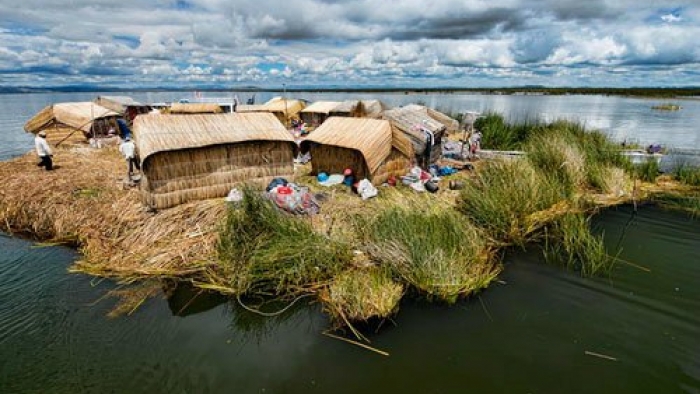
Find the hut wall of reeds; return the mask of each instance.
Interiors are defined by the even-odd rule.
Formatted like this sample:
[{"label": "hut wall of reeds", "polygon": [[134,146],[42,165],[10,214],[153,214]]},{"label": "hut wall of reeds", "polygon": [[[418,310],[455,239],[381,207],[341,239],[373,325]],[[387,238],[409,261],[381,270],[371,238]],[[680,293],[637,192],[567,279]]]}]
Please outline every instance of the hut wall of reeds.
[{"label": "hut wall of reeds", "polygon": [[106,136],[111,128],[117,128],[116,120],[120,115],[116,112],[91,102],[56,103],[46,107],[25,123],[24,128],[26,132],[35,134],[44,130],[47,134],[47,141],[53,145],[60,144],[81,143],[94,136]]},{"label": "hut wall of reeds", "polygon": [[224,113],[220,105],[215,103],[173,103],[170,107],[168,112],[171,114],[215,114]]},{"label": "hut wall of reeds", "polygon": [[386,181],[391,175],[398,176],[404,175],[410,166],[413,153],[410,141],[388,121],[375,119],[361,118],[331,117],[305,139],[302,143],[302,151],[309,149],[311,154],[312,171],[315,175],[321,172],[332,173],[342,173],[344,169],[348,168],[352,169],[357,180],[368,178],[373,184],[378,185]]},{"label": "hut wall of reeds", "polygon": [[[416,155],[416,161],[421,167],[425,168],[434,163],[442,156],[442,139],[446,131],[445,125],[430,117],[424,109],[417,106],[410,106],[384,111],[382,117],[387,120],[391,121],[393,125],[401,131],[411,142]],[[429,134],[432,134],[433,141],[431,146],[428,145],[430,139]]]},{"label": "hut wall of reeds", "polygon": [[342,103],[334,101],[319,101],[311,104],[300,111],[299,115],[303,122],[310,125],[310,126],[317,127],[323,123],[329,116],[332,111]]},{"label": "hut wall of reeds", "polygon": [[142,198],[145,204],[156,209],[163,209],[192,201],[226,196],[235,185],[242,183],[266,184],[275,177],[292,178],[294,173],[293,164],[295,145],[292,137],[271,113],[234,113],[230,114],[196,114],[187,116],[171,115],[152,115],[137,117],[134,126],[137,144],[142,160],[143,177],[141,183]]}]

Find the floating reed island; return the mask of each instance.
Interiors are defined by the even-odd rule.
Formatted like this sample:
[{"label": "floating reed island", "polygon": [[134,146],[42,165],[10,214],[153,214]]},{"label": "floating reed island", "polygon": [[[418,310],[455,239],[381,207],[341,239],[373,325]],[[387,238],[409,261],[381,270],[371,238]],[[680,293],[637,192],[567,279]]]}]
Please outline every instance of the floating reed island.
[{"label": "floating reed island", "polygon": [[[467,169],[442,180],[437,193],[417,193],[407,186],[379,187],[379,197],[364,201],[344,186],[320,187],[314,174],[351,161],[378,185],[417,158],[415,149],[432,150],[416,133],[401,132],[412,111],[390,113],[385,119],[331,118],[308,136],[313,163],[292,168],[295,145],[275,115],[267,113],[192,115],[141,115],[134,121],[134,131],[143,159],[143,181],[139,188],[124,186],[126,164],[114,145],[97,150],[84,145],[62,145],[55,149],[56,172],[38,170],[33,152],[0,165],[0,223],[4,231],[77,246],[83,255],[70,270],[129,283],[152,278],[186,280],[200,288],[234,296],[244,305],[248,298],[278,299],[291,302],[308,296],[320,301],[336,326],[388,318],[397,312],[402,298],[408,296],[450,304],[487,288],[503,269],[500,260],[503,249],[514,245],[541,250],[546,261],[590,275],[604,274],[616,263],[615,252],[606,250],[601,237],[591,233],[587,217],[601,207],[654,198],[697,211],[700,180],[697,170],[685,168],[675,174],[662,176],[632,166],[621,153],[621,148],[599,132],[585,130],[580,124],[568,122],[509,124],[499,115],[489,113],[474,124],[483,133],[484,147],[524,150],[525,155],[515,160],[480,160]],[[295,216],[279,210],[261,193],[270,178],[282,176],[311,190],[322,203],[319,215]],[[238,185],[244,198],[233,205],[223,199],[232,185]],[[424,122],[442,139],[448,120]],[[458,191],[446,187],[449,180],[464,186]],[[419,157],[433,163],[432,155]]]}]

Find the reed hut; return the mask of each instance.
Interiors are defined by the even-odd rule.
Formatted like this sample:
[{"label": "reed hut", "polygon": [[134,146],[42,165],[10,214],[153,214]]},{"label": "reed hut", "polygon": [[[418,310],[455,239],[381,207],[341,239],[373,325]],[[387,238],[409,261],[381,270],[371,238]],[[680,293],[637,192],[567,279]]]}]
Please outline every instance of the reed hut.
[{"label": "reed hut", "polygon": [[64,143],[81,143],[86,142],[88,138],[106,136],[111,128],[117,129],[116,121],[119,117],[119,113],[91,102],[56,103],[46,107],[25,123],[24,128],[26,132],[35,134],[44,130],[47,134],[47,141],[53,145]]},{"label": "reed hut", "polygon": [[347,168],[351,168],[357,180],[366,178],[376,185],[382,184],[392,175],[397,177],[405,175],[410,166],[413,155],[413,151],[411,143],[403,133],[393,127],[389,121],[376,119],[360,118],[330,117],[301,143],[301,151],[310,151],[312,159],[312,171],[315,175],[321,172],[332,173],[341,173]]},{"label": "reed hut", "polygon": [[416,104],[411,104],[403,107],[405,110],[421,112],[427,116],[441,123],[445,126],[447,133],[453,133],[459,131],[459,122],[447,115],[441,112],[428,107]]},{"label": "reed hut", "polygon": [[332,101],[319,101],[313,103],[299,112],[299,116],[303,122],[313,127],[317,127],[323,123],[329,116],[329,114],[342,102]]},{"label": "reed hut", "polygon": [[263,105],[263,112],[269,112],[276,116],[281,123],[287,127],[289,127],[291,118],[297,118],[300,111],[304,109],[305,105],[303,101],[294,99],[288,99],[279,97],[275,97]]},{"label": "reed hut", "polygon": [[441,156],[442,152],[442,139],[446,132],[445,125],[430,117],[424,109],[420,108],[415,108],[421,106],[408,106],[385,111],[384,110],[382,118],[391,121],[393,125],[408,137],[412,144],[416,155],[416,161],[421,167],[426,168],[430,165],[436,163]]},{"label": "reed hut", "polygon": [[355,117],[364,117],[363,108],[361,101],[357,100],[347,100],[340,103],[334,108],[329,112],[329,116]]},{"label": "reed hut", "polygon": [[362,100],[360,103],[361,107],[360,112],[362,117],[374,118],[378,119],[382,117],[383,112],[390,108],[385,104],[379,100]]},{"label": "reed hut", "polygon": [[156,209],[162,209],[192,201],[226,196],[232,187],[240,183],[247,182],[265,185],[275,177],[293,177],[293,159],[296,146],[292,137],[271,113],[233,113],[229,114],[195,114],[187,116],[173,115],[153,115],[136,117],[134,126],[137,146],[142,159],[142,171],[141,190],[144,204]]},{"label": "reed hut", "polygon": [[224,113],[220,105],[216,103],[173,103],[169,109],[169,114],[217,114]]},{"label": "reed hut", "polygon": [[120,114],[129,124],[133,124],[133,120],[137,115],[151,112],[151,106],[135,101],[134,99],[128,96],[99,96],[95,99],[95,103]]}]

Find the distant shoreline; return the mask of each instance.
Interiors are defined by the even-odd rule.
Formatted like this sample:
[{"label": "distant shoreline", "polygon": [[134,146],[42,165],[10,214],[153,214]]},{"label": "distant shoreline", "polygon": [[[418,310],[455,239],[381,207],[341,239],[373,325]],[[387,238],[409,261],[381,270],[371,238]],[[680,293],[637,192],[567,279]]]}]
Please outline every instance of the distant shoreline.
[{"label": "distant shoreline", "polygon": [[[409,94],[428,94],[432,93],[447,94],[466,93],[496,95],[605,95],[656,98],[700,98],[700,87],[678,87],[670,88],[644,87],[622,88],[578,87],[509,87],[487,88],[436,87],[430,88],[404,87],[359,87],[355,88],[343,87],[302,87],[288,86],[284,91],[294,93],[386,93]],[[225,88],[203,87],[186,87],[164,88],[160,87],[124,89],[109,87],[83,86],[68,86],[64,87],[47,87],[43,88],[29,87],[0,87],[0,94],[72,93],[119,92],[190,92],[194,91],[205,92],[279,92],[284,90],[279,87],[253,87],[249,86]]]}]

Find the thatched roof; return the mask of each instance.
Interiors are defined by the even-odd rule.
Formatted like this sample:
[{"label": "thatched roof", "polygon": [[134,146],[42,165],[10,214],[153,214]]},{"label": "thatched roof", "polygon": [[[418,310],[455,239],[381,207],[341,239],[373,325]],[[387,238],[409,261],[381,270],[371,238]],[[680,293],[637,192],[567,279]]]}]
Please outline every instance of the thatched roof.
[{"label": "thatched roof", "polygon": [[360,101],[356,100],[347,100],[340,103],[334,108],[333,108],[331,112],[336,113],[345,113],[349,114],[352,113],[357,110],[358,105],[360,105]]},{"label": "thatched roof", "polygon": [[275,97],[263,105],[263,110],[269,112],[286,113],[288,117],[296,114],[301,111],[305,107],[304,103],[300,100],[292,99],[284,99],[279,97]]},{"label": "thatched roof", "polygon": [[316,101],[299,112],[306,113],[313,113],[328,114],[332,111],[335,111],[335,108],[341,104],[341,102],[333,101]]},{"label": "thatched roof", "polygon": [[362,100],[361,104],[363,108],[363,112],[364,116],[374,118],[380,118],[383,112],[389,108],[382,102],[378,100]]},{"label": "thatched roof", "polygon": [[125,112],[127,107],[146,107],[146,105],[136,101],[132,98],[128,96],[98,96],[95,101],[95,103],[104,107],[112,110],[121,114]]},{"label": "thatched roof", "polygon": [[431,108],[415,104],[410,104],[401,108],[409,111],[414,111],[424,113],[431,118],[443,124],[448,132],[453,132],[459,130],[459,122],[447,115]]},{"label": "thatched roof", "polygon": [[134,124],[134,132],[141,157],[145,161],[147,157],[159,152],[170,151],[249,141],[282,141],[294,143],[293,138],[272,114],[266,113],[234,113],[226,114],[178,116],[174,115],[151,115],[137,117]]},{"label": "thatched roof", "polygon": [[91,130],[93,120],[111,117],[116,117],[120,114],[109,109],[91,102],[74,102],[72,103],[64,103],[54,104],[46,107],[29,120],[24,127],[25,131],[36,134],[40,131],[56,125],[64,125],[72,128],[81,130],[87,133]]},{"label": "thatched roof", "polygon": [[255,105],[247,105],[239,104],[236,108],[236,112],[266,112],[263,104]]},{"label": "thatched roof", "polygon": [[424,107],[416,106],[409,106],[400,108],[384,111],[382,117],[390,121],[405,133],[418,140],[424,140],[425,138],[421,129],[425,129],[436,134],[442,134],[446,130],[445,125],[430,117]]},{"label": "thatched roof", "polygon": [[411,144],[402,134],[393,130],[390,122],[383,120],[363,118],[331,117],[315,130],[302,142],[306,144],[311,142],[356,150],[360,152],[364,157],[370,172],[374,173],[389,155],[393,146],[409,157],[412,156]]},{"label": "thatched roof", "polygon": [[213,114],[222,113],[223,111],[219,105],[215,103],[173,103],[168,111],[173,114]]}]

